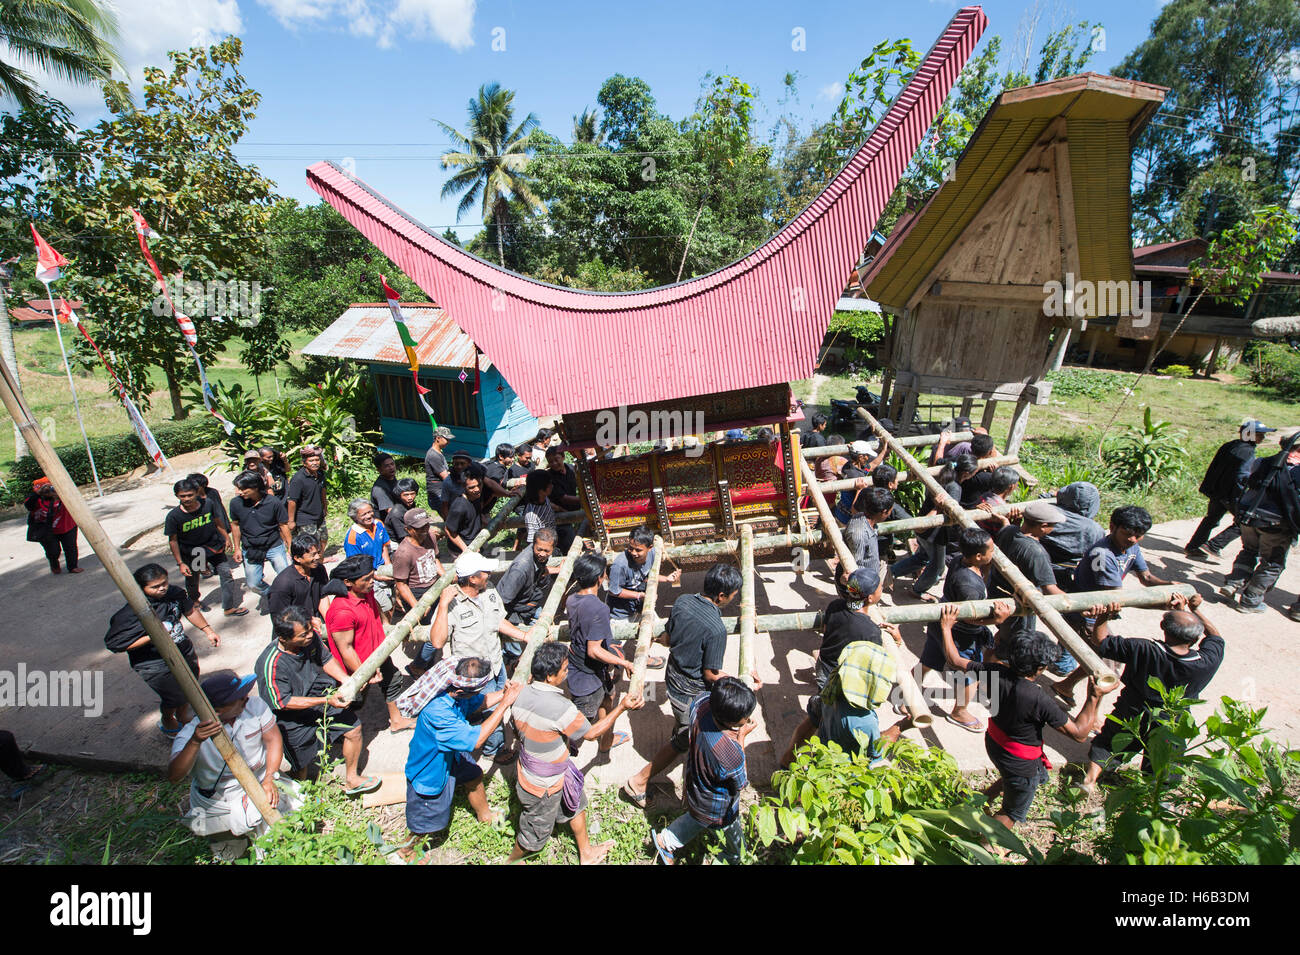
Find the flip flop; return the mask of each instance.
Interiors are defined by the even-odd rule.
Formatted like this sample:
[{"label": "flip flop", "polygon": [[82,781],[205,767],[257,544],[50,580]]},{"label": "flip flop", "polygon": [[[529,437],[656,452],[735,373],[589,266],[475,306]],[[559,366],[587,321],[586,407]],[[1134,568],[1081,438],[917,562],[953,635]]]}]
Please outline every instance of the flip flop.
[{"label": "flip flop", "polygon": [[647,807],[647,798],[648,794],[646,792],[636,793],[628,786],[630,781],[624,783],[620,788],[619,793],[634,805],[643,810]]},{"label": "flip flop", "polygon": [[976,719],[969,723],[963,722],[953,718],[950,714],[944,718],[950,723],[972,733],[981,733],[985,731],[985,726],[980,720]]},{"label": "flip flop", "polygon": [[362,784],[356,787],[345,789],[345,795],[352,797],[358,796],[373,792],[379,789],[381,785],[381,780],[373,776],[365,776],[363,780]]},{"label": "flip flop", "polygon": [[660,841],[660,833],[657,831],[652,831],[652,842],[655,849],[658,862],[664,865],[671,866],[674,864],[674,857],[673,852],[665,848]]},{"label": "flip flop", "polygon": [[242,607],[238,607],[231,610],[224,611],[224,616],[229,617],[237,617],[249,614],[247,608]]},{"label": "flip flop", "polygon": [[666,666],[666,657],[647,657],[647,661],[646,665],[647,669],[660,669]]},{"label": "flip flop", "polygon": [[607,753],[613,749],[630,741],[631,737],[629,733],[622,731],[617,731],[614,735],[609,749],[601,750],[602,753]]}]

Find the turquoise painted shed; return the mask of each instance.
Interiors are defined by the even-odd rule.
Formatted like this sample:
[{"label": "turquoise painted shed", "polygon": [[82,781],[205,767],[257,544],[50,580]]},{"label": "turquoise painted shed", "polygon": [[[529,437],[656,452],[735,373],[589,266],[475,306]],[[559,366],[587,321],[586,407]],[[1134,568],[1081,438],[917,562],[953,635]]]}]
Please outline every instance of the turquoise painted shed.
[{"label": "turquoise painted shed", "polygon": [[[516,445],[534,438],[540,426],[502,375],[479,354],[471,339],[434,303],[402,303],[401,308],[406,325],[416,343],[421,385],[431,390],[427,397],[439,424],[449,427],[455,435],[446,452],[464,451],[478,458],[488,457],[499,443]],[[431,445],[430,422],[417,397],[404,351],[386,302],[352,304],[327,329],[300,350],[303,355],[351,359],[365,364],[373,381],[383,435],[380,447],[390,453],[422,457]]]}]

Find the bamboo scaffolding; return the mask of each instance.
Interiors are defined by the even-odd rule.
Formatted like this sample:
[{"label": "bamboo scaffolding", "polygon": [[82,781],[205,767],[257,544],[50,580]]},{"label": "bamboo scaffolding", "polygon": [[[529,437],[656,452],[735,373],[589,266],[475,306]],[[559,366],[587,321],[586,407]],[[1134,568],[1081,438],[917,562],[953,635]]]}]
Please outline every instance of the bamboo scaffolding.
[{"label": "bamboo scaffolding", "polygon": [[[981,460],[981,467],[997,467],[1018,465],[1020,458],[1016,455],[1000,455]],[[837,493],[847,490],[853,490],[856,478],[821,483],[821,489],[826,493]],[[932,477],[938,474],[944,469],[945,465],[925,467],[926,475]],[[907,480],[900,480],[900,483],[909,483],[924,482],[923,478],[914,477]]]},{"label": "bamboo scaffolding", "polygon": [[640,618],[636,625],[636,649],[633,674],[629,684],[628,694],[634,696],[643,695],[648,657],[648,652],[654,637],[657,618],[655,613],[660,572],[666,549],[662,538],[656,534],[653,545],[655,555],[647,576],[647,584]]},{"label": "bamboo scaffolding", "polygon": [[[556,511],[556,525],[580,524],[587,517],[584,511]],[[510,517],[500,526],[504,529],[516,529],[524,527],[525,523],[523,517]]]},{"label": "bamboo scaffolding", "polygon": [[754,538],[752,525],[742,525],[740,529],[740,543],[739,558],[741,578],[738,673],[739,678],[752,688],[753,680],[750,674],[753,667],[753,642],[756,630],[756,578],[754,564]]},{"label": "bamboo scaffolding", "polygon": [[[397,624],[387,629],[385,640],[363,661],[359,667],[338,690],[338,694],[343,701],[351,702],[402,642],[407,639],[422,617],[436,602],[445,588],[455,580],[454,566],[446,569],[443,574],[404,616]],[[521,497],[508,498],[508,504],[501,509],[470,543],[467,549],[477,552],[494,535],[510,514],[521,503]]]},{"label": "bamboo scaffolding", "polygon": [[[1083,612],[1095,606],[1117,603],[1124,607],[1143,609],[1164,608],[1173,594],[1192,595],[1195,589],[1186,583],[1165,586],[1082,592],[1059,595],[1043,595],[1043,601],[1062,613]],[[788,632],[820,629],[824,622],[823,611],[792,611],[757,615],[755,619],[756,632]],[[882,619],[893,624],[924,624],[939,621],[944,605],[923,603],[903,606],[876,606]],[[958,620],[971,620],[987,617],[993,612],[994,598],[958,603]],[[611,627],[614,639],[629,639],[637,633],[638,624],[622,621],[613,621]],[[551,627],[550,639],[568,639],[568,623],[562,623]],[[721,621],[729,634],[739,632],[740,617],[724,616]],[[1020,601],[1016,601],[1015,617],[1038,612],[1034,608]],[[656,619],[654,635],[663,632],[665,620]]]},{"label": "bamboo scaffolding", "polygon": [[[920,531],[958,523],[950,514],[938,514],[928,516],[888,521],[878,524],[876,529],[879,534],[889,534]],[[1017,503],[1007,503],[994,506],[991,511],[997,514],[1005,514],[1015,510],[1023,509],[1030,501],[1022,501]],[[989,512],[981,509],[969,509],[962,512],[975,521],[987,519]],[[1055,505],[1056,497],[1037,499]]]},{"label": "bamboo scaffolding", "polygon": [[[845,455],[849,454],[849,444],[837,444],[811,448],[802,449],[803,456],[808,459],[815,459],[830,456]],[[919,447],[937,444],[940,439],[940,434],[925,434],[904,437],[898,439],[900,444],[905,447]],[[973,432],[967,431],[949,433],[949,438],[951,442],[969,441],[973,436]]]},{"label": "bamboo scaffolding", "polygon": [[[823,531],[827,534],[846,573],[853,573],[857,568],[856,561],[844,541],[837,523],[833,517],[812,468],[807,461],[801,459],[799,465],[802,471],[805,486],[821,517]],[[882,635],[881,645],[895,657],[897,680],[901,693],[911,715],[913,725],[924,728],[933,722],[926,701],[910,671],[898,664],[897,652],[892,637]],[[771,631],[772,627],[764,626],[765,630]]]},{"label": "bamboo scaffolding", "polygon": [[[1065,646],[1104,690],[1118,683],[1118,678],[1101,660],[1094,651],[1067,623],[1057,609],[1053,607],[1012,561],[994,546],[994,564],[1015,590],[1018,597],[1039,615],[1056,641]],[[867,422],[879,438],[904,461],[910,473],[922,480],[938,505],[964,527],[974,528],[976,524],[924,467],[883,428],[876,419],[860,407],[856,413]]]},{"label": "bamboo scaffolding", "polygon": [[[129,605],[139,618],[153,645],[166,663],[200,722],[218,720],[215,710],[173,640],[155,614],[117,549],[106,534],[20,396],[8,364],[0,360],[0,397],[28,444],[29,449],[58,493],[60,499]],[[222,725],[221,731],[211,738],[230,770],[262,817],[269,825],[280,820],[280,813],[269,804],[264,790]]]},{"label": "bamboo scaffolding", "polygon": [[577,558],[583,552],[583,538],[575,537],[556,576],[546,600],[528,633],[528,639],[514,670],[516,674],[523,674],[522,679],[527,680],[531,670],[532,659],[540,643],[552,640],[551,626],[569,583]]}]

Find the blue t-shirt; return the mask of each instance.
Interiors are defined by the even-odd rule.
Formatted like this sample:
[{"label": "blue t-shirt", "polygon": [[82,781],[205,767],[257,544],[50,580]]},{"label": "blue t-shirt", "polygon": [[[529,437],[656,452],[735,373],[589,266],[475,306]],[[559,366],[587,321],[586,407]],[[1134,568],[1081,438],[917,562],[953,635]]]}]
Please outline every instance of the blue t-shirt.
[{"label": "blue t-shirt", "polygon": [[455,752],[473,752],[480,734],[479,728],[470,724],[468,718],[484,701],[483,693],[461,699],[447,692],[436,697],[421,710],[410,742],[405,774],[417,793],[431,797],[439,795],[448,783],[450,766]]},{"label": "blue t-shirt", "polygon": [[1108,536],[1087,552],[1078,564],[1075,573],[1073,591],[1080,592],[1122,588],[1124,576],[1130,573],[1145,573],[1148,568],[1138,544],[1134,544],[1122,552],[1115,551],[1112,537]]},{"label": "blue t-shirt", "polygon": [[376,521],[374,533],[359,531],[355,525],[349,528],[344,540],[344,548],[345,556],[362,555],[370,556],[376,568],[386,563],[386,545],[390,542],[391,538],[384,524]]},{"label": "blue t-shirt", "polygon": [[616,619],[627,618],[641,610],[643,599],[624,598],[616,596],[620,590],[633,590],[644,594],[650,569],[653,565],[655,557],[654,549],[650,548],[642,564],[633,565],[625,552],[618,555],[612,563],[609,573],[609,593],[607,601],[611,616]]}]

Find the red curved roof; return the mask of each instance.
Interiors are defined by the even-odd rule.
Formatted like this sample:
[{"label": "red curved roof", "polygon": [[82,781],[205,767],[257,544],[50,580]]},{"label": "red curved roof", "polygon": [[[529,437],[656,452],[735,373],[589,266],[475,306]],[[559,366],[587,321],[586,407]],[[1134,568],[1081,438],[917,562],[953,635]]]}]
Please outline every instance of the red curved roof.
[{"label": "red curved roof", "polygon": [[638,292],[598,293],[549,285],[501,268],[448,243],[332,162],[317,163],[307,170],[308,183],[445,310],[496,365],[535,417],[598,409],[746,388],[809,377],[846,274],[854,267],[889,196],[988,22],[981,8],[974,6],[960,9],[873,132],[822,193],[801,214],[754,252],[712,273],[679,283]]}]

